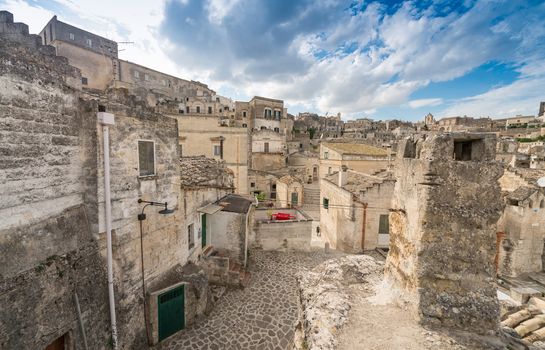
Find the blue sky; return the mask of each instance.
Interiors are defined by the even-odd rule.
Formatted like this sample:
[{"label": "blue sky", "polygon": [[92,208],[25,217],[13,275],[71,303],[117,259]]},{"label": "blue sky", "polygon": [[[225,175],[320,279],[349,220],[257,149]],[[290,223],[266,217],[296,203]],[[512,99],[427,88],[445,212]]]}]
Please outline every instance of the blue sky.
[{"label": "blue sky", "polygon": [[28,23],[32,32],[38,32],[54,13],[59,19],[118,41],[133,41],[132,45],[123,45],[120,57],[178,76],[203,82],[222,95],[236,99],[248,99],[255,94],[284,99],[291,113],[311,111],[323,114],[341,112],[344,119],[362,118],[419,120],[429,111],[438,117],[460,115],[502,117],[520,114],[536,114],[539,102],[545,99],[545,5],[542,1],[461,0],[457,1],[428,0],[420,1],[249,0],[167,0],[163,1],[49,0],[0,0],[0,8],[13,12],[16,20]]}]

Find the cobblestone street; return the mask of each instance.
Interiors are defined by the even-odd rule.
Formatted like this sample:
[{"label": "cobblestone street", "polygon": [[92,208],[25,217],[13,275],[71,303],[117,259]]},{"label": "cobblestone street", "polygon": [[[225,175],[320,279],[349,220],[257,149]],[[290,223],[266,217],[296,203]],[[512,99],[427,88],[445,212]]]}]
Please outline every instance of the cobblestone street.
[{"label": "cobblestone street", "polygon": [[220,299],[207,319],[196,324],[166,340],[158,349],[208,349],[227,350],[258,349],[279,349],[283,350],[291,348],[294,335],[294,325],[297,319],[298,297],[295,277],[297,272],[302,268],[311,268],[325,260],[340,256],[339,253],[333,252],[326,254],[322,250],[308,253],[290,253],[255,251],[251,251],[251,263],[250,270],[252,274],[250,283],[245,289],[229,291]]}]

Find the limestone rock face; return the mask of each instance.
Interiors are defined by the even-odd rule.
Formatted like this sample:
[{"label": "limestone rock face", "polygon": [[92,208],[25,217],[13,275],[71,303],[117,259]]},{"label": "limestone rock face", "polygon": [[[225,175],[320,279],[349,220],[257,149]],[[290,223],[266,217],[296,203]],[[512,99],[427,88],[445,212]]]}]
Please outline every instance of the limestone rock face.
[{"label": "limestone rock face", "polygon": [[304,343],[308,349],[335,349],[339,329],[347,322],[350,303],[347,287],[352,284],[372,284],[379,279],[383,266],[372,257],[365,255],[354,255],[327,261],[312,270],[298,276],[298,284],[301,301],[302,313],[302,325],[304,336]]},{"label": "limestone rock face", "polygon": [[422,322],[481,333],[497,329],[499,314],[494,275],[494,265],[496,232],[495,227],[503,208],[500,187],[498,181],[503,172],[502,166],[494,161],[495,138],[478,134],[443,134],[426,139],[408,140],[399,148],[396,171],[397,183],[394,191],[393,210],[390,216],[390,250],[386,265],[386,275],[416,302],[417,310]]}]

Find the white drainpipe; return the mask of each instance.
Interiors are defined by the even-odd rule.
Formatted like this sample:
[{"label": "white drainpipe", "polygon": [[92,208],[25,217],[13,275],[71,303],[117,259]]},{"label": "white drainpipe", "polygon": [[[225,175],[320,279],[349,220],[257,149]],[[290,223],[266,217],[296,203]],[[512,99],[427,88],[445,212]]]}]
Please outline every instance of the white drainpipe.
[{"label": "white drainpipe", "polygon": [[112,247],[111,224],[111,204],[110,181],[109,142],[109,126],[113,126],[115,123],[113,114],[104,112],[98,112],[97,115],[98,122],[102,125],[103,137],[104,178],[104,192],[105,214],[105,222],[107,238],[107,267],[108,283],[109,301],[111,324],[112,341],[114,350],[118,348],[117,329],[116,322],[115,303],[113,275]]}]

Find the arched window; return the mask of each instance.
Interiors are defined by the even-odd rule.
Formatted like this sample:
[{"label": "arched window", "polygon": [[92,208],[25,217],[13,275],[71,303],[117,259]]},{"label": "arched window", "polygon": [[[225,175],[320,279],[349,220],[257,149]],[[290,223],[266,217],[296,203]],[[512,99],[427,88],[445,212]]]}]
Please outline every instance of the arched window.
[{"label": "arched window", "polygon": [[540,202],[540,208],[545,208],[545,199],[542,199]]}]

